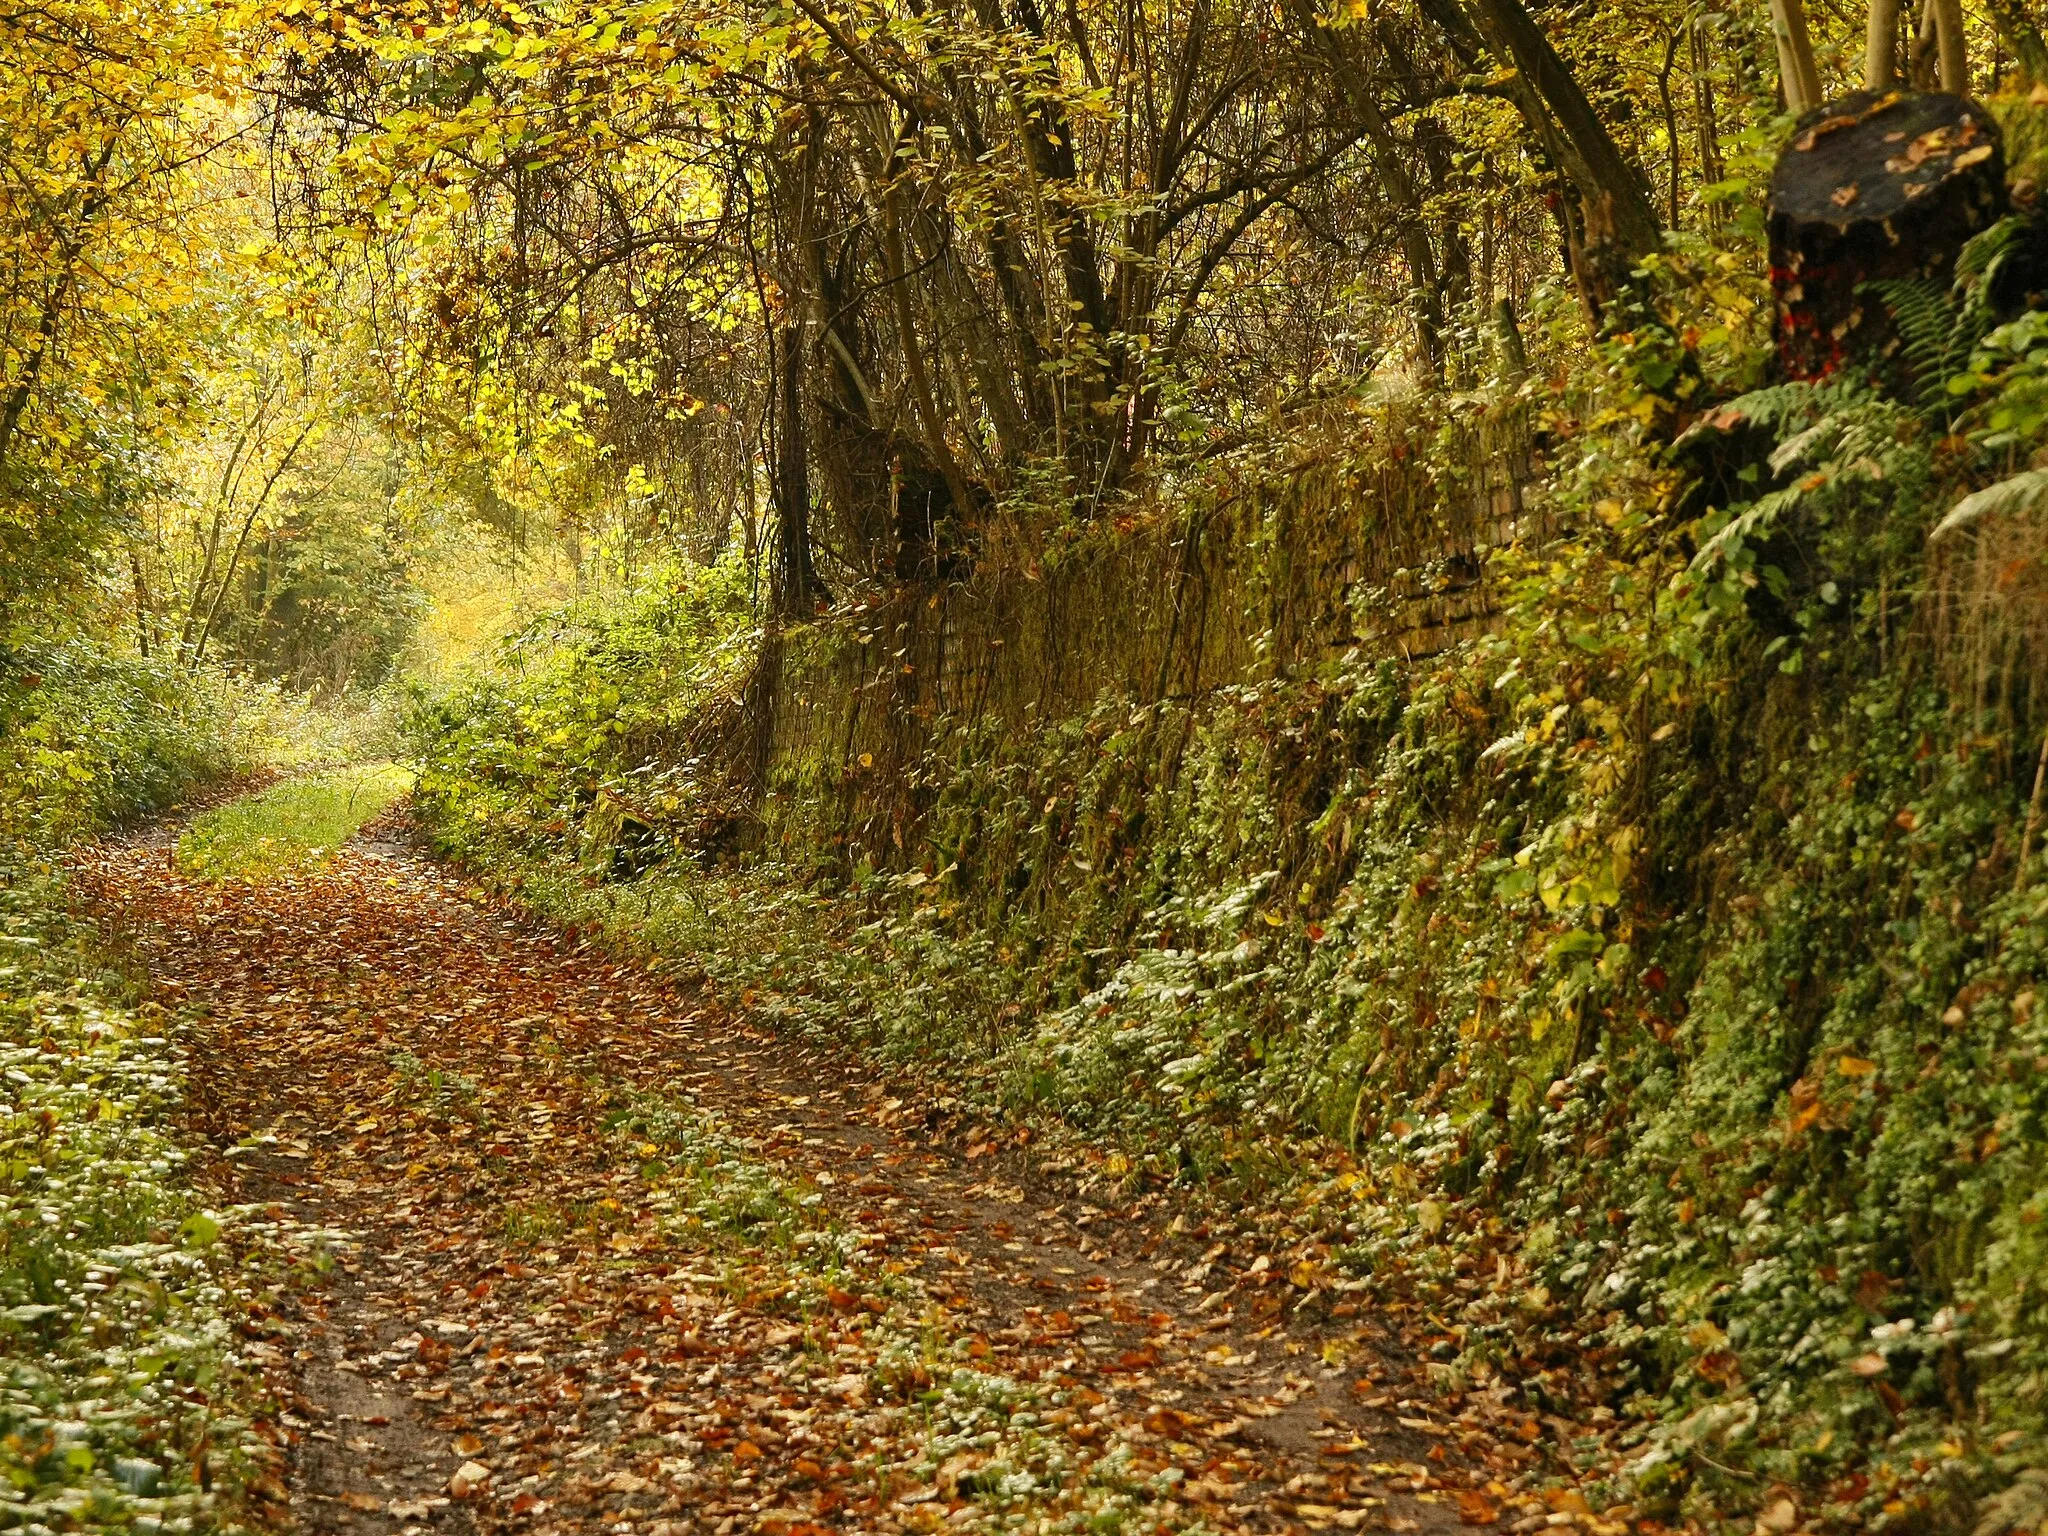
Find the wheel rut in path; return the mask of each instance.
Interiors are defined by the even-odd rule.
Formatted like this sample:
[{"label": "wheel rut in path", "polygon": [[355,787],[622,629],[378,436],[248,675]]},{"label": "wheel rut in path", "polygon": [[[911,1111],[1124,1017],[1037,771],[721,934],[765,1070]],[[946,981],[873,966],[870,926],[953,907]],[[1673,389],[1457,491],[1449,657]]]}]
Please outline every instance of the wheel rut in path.
[{"label": "wheel rut in path", "polygon": [[935,1137],[912,1091],[854,1063],[777,1041],[694,995],[469,898],[460,880],[395,843],[358,841],[318,871],[265,884],[211,886],[181,879],[162,837],[98,849],[76,871],[85,899],[145,963],[157,998],[194,1014],[192,1101],[201,1164],[221,1204],[257,1204],[302,1230],[332,1229],[337,1264],[276,1317],[252,1320],[246,1353],[282,1383],[299,1526],[352,1536],[513,1531],[621,1536],[1002,1528],[1001,1509],[1026,1509],[1023,1529],[1059,1529],[1088,1506],[976,1477],[1006,1451],[947,1441],[920,1467],[933,1375],[890,1349],[867,1295],[789,1285],[790,1254],[757,1253],[678,1221],[626,1115],[649,1094],[692,1103],[756,1162],[833,1218],[855,1270],[966,1351],[960,1364],[1021,1383],[1055,1405],[1030,1433],[1052,1478],[1125,1489],[1129,1530],[1429,1530],[1517,1521],[1499,1481],[1517,1415],[1447,1420],[1371,1342],[1389,1336],[1365,1317],[1311,1319],[1269,1300],[1270,1269],[1170,1230],[1171,1210],[1101,1210],[1042,1178],[1017,1150]]}]

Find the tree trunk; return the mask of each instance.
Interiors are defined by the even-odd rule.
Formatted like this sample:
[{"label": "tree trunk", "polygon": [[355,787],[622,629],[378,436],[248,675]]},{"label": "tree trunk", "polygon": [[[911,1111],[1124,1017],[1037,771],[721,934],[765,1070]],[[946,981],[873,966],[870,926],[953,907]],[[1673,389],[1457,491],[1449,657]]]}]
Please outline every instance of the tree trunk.
[{"label": "tree trunk", "polygon": [[774,331],[770,353],[777,354],[774,385],[779,395],[779,439],[772,472],[777,521],[777,554],[771,577],[771,599],[777,618],[809,617],[829,597],[816,571],[811,548],[808,464],[808,447],[804,428],[803,361],[806,347],[803,324],[798,320]]},{"label": "tree trunk", "polygon": [[1781,79],[1788,109],[1796,115],[1802,115],[1820,104],[1822,93],[1803,7],[1802,0],[1771,0],[1772,31],[1780,63]]},{"label": "tree trunk", "polygon": [[1343,96],[1368,133],[1375,176],[1396,216],[1403,259],[1408,268],[1419,350],[1432,377],[1440,377],[1445,352],[1443,294],[1437,259],[1423,221],[1424,199],[1402,156],[1403,146],[1394,138],[1392,124],[1371,93],[1370,74],[1345,43],[1345,35],[1325,25],[1313,0],[1290,0],[1289,9],[1305,44],[1322,54]]},{"label": "tree trunk", "polygon": [[1495,56],[1514,67],[1543,101],[1561,139],[1563,167],[1575,190],[1580,214],[1575,240],[1575,276],[1591,310],[1602,313],[1630,283],[1630,274],[1641,259],[1661,248],[1663,234],[1650,185],[1601,122],[1577,79],[1519,0],[1471,0],[1473,17]]},{"label": "tree trunk", "polygon": [[1897,82],[1897,36],[1901,10],[1901,0],[1872,0],[1866,34],[1865,88],[1877,93],[1889,89]]},{"label": "tree trunk", "polygon": [[1967,95],[1970,87],[1964,17],[1960,0],[1934,0],[1937,32],[1940,89],[1947,93],[1960,96]]}]

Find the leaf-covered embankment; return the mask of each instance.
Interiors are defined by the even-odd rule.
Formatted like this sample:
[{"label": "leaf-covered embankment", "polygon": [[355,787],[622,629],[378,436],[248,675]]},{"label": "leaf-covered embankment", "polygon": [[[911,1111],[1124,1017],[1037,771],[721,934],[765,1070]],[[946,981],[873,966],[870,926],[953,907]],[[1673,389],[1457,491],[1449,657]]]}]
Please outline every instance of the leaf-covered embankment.
[{"label": "leaf-covered embankment", "polygon": [[184,1023],[155,1003],[136,1004],[133,983],[109,966],[99,936],[62,916],[64,897],[54,877],[10,858],[0,875],[0,1053],[7,1087],[0,1118],[0,1363],[6,1390],[0,1410],[0,1523],[32,1530],[132,1529],[139,1535],[270,1526],[280,1512],[272,1412],[262,1381],[242,1369],[240,1328],[247,1300],[264,1286],[222,1234],[226,1214],[208,1209],[193,1183],[180,1131],[190,1066]]},{"label": "leaf-covered embankment", "polygon": [[[2033,1278],[2044,1091],[2038,745],[2037,508],[2013,496],[1968,539],[1928,535],[1964,494],[2026,465],[2040,352],[2028,326],[1934,296],[1957,382],[1906,404],[1843,383],[1758,391],[1712,413],[1670,454],[1640,428],[1667,408],[1646,361],[1691,356],[1678,321],[1704,287],[1673,285],[1670,330],[1630,337],[1608,385],[1544,407],[1543,435],[1576,448],[1523,487],[1528,514],[1482,561],[1491,620],[1429,658],[1388,657],[1379,618],[1402,592],[1353,586],[1348,645],[1300,614],[1330,568],[1304,557],[1357,503],[1267,497],[1229,558],[1135,606],[1183,645],[1030,657],[1092,697],[1059,714],[1002,713],[1003,690],[906,682],[971,616],[918,617],[945,604],[1031,617],[997,571],[919,598],[881,596],[764,649],[780,712],[757,808],[730,819],[714,730],[763,687],[721,671],[654,600],[630,620],[585,619],[526,664],[423,717],[421,801],[445,847],[501,874],[539,907],[698,967],[764,1016],[929,1063],[950,1090],[1101,1139],[1126,1177],[1250,1188],[1289,1178],[1288,1139],[1318,1133],[1354,1158],[1302,1224],[1362,1275],[1468,1299],[1445,1317],[1441,1348],[1465,1378],[1503,1375],[1532,1406],[1612,1413],[1613,1433],[1575,1452],[1662,1519],[1752,1510],[1775,1487],[1802,1519],[1955,1523],[2036,1455],[2048,1334]],[[1408,424],[1389,442],[1450,458],[1467,438]],[[1114,571],[1129,545],[1103,533],[1060,557]],[[731,849],[712,869],[666,855],[665,834]],[[1244,637],[1236,669],[1173,688],[1231,648],[1220,628]],[[1031,622],[986,638],[1031,651]],[[1221,593],[1193,619],[1182,592]],[[1144,629],[1105,606],[1107,633]]]},{"label": "leaf-covered embankment", "polygon": [[0,688],[0,1178],[0,1527],[41,1531],[130,1530],[137,1534],[274,1528],[284,1517],[276,1401],[245,1336],[250,1322],[321,1261],[317,1235],[278,1230],[260,1210],[223,1207],[189,1146],[194,1018],[161,1002],[105,932],[77,916],[68,865],[85,841],[232,777],[267,769],[289,737],[294,753],[315,752],[336,733],[267,688],[121,655],[85,636],[14,640]]}]

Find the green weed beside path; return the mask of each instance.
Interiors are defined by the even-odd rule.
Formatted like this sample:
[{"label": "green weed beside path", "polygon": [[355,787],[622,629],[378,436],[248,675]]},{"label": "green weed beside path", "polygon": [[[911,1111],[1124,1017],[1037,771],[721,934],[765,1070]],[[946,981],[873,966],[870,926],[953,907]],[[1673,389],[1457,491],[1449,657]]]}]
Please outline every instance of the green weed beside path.
[{"label": "green weed beside path", "polygon": [[252,1520],[249,1493],[276,1489],[268,1451],[251,1421],[250,1384],[235,1368],[238,1269],[219,1241],[224,1218],[201,1207],[185,1176],[187,1154],[170,1132],[183,1098],[184,1054],[171,1018],[150,1004],[134,1005],[122,977],[104,971],[93,933],[63,916],[58,879],[0,862],[0,1070],[8,1089],[0,1108],[0,1529],[132,1531],[144,1536],[241,1528]]},{"label": "green weed beside path", "polygon": [[186,874],[212,879],[264,879],[323,862],[368,823],[386,810],[411,787],[411,771],[392,763],[379,763],[349,767],[293,779],[200,815],[180,838],[177,850],[177,865]]}]

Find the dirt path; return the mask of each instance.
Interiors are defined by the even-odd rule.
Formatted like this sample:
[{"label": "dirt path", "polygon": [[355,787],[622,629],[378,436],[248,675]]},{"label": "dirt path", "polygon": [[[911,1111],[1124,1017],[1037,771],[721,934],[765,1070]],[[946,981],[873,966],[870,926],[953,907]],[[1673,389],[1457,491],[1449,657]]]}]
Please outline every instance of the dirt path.
[{"label": "dirt path", "polygon": [[319,873],[262,886],[202,886],[177,877],[163,837],[104,850],[78,873],[82,889],[146,962],[159,999],[197,1012],[194,1102],[222,1202],[253,1202],[306,1229],[335,1229],[335,1271],[279,1316],[252,1320],[248,1353],[287,1381],[296,1516],[314,1532],[599,1531],[617,1536],[935,1529],[1440,1529],[1466,1523],[1530,1529],[1556,1517],[1510,1494],[1523,1418],[1468,1393],[1455,1421],[1374,1348],[1387,1334],[1332,1292],[1305,1313],[1266,1262],[1176,1229],[1171,1209],[1102,1210],[1045,1181],[1017,1150],[936,1138],[913,1094],[857,1068],[770,1040],[696,998],[469,899],[458,880],[391,841],[359,841]]}]

